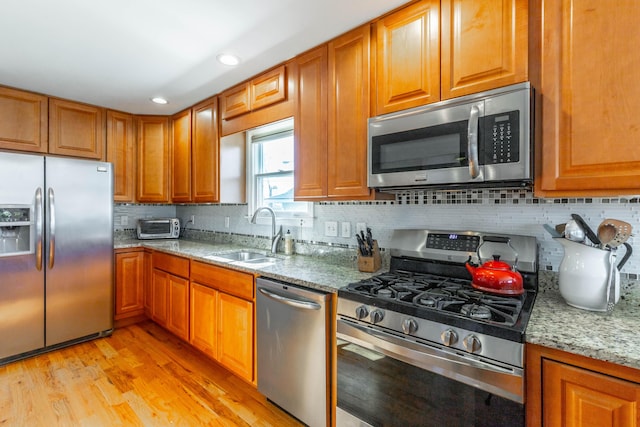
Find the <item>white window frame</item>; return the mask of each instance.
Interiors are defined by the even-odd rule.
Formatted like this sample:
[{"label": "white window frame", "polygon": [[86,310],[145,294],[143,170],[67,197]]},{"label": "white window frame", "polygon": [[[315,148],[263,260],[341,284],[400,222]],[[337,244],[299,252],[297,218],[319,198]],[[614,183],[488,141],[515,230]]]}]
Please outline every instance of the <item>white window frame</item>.
[{"label": "white window frame", "polygon": [[[294,123],[292,118],[287,119],[252,129],[246,132],[246,184],[248,208],[248,219],[252,218],[254,212],[263,205],[259,204],[257,190],[257,175],[259,157],[257,158],[254,142],[257,138],[257,144],[261,140],[263,141],[271,135],[275,135],[282,132],[293,132]],[[313,202],[295,202],[306,204],[306,210],[294,212],[288,211],[275,211],[277,224],[301,227],[313,227]],[[270,224],[271,218],[267,215],[261,215],[258,219],[258,224]],[[267,174],[271,176],[280,175],[294,174],[294,171],[289,172],[275,173]]]}]

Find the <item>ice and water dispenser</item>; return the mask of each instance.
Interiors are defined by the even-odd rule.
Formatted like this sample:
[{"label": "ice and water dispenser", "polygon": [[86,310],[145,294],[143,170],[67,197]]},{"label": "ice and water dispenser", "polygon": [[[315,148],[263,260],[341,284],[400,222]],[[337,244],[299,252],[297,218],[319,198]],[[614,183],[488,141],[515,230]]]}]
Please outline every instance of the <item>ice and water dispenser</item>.
[{"label": "ice and water dispenser", "polygon": [[31,232],[33,223],[31,206],[25,205],[0,205],[0,257],[28,254],[33,252],[33,241]]}]

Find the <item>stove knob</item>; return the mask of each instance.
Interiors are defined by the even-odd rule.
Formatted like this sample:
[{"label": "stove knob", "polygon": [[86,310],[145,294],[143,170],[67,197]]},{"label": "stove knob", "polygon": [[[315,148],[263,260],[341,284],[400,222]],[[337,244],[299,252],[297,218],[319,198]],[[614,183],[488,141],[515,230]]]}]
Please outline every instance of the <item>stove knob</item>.
[{"label": "stove knob", "polygon": [[369,313],[369,312],[366,306],[362,305],[356,308],[356,316],[358,320],[361,320],[367,317]]},{"label": "stove knob", "polygon": [[371,319],[373,323],[378,323],[382,321],[384,317],[384,312],[381,310],[377,309],[371,312]]},{"label": "stove knob", "polygon": [[418,326],[417,322],[413,319],[404,319],[402,323],[402,329],[404,333],[408,335],[409,334],[416,332],[418,328]]},{"label": "stove knob", "polygon": [[455,331],[451,329],[446,329],[441,335],[441,339],[445,346],[451,346],[453,345],[458,341],[458,337]]},{"label": "stove knob", "polygon": [[470,353],[475,353],[480,351],[481,347],[481,343],[479,339],[474,335],[467,335],[463,341],[463,344],[466,351]]}]

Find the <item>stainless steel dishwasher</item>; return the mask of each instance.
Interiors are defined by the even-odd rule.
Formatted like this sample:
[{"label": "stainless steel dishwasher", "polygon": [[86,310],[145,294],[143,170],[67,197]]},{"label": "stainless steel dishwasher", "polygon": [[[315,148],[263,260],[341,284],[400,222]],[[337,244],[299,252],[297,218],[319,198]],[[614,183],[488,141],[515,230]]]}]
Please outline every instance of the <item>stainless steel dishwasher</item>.
[{"label": "stainless steel dishwasher", "polygon": [[257,389],[270,400],[306,424],[312,427],[327,427],[328,384],[327,369],[329,359],[327,341],[328,304],[331,295],[322,292],[299,287],[272,279],[258,278],[256,300],[257,324]]}]

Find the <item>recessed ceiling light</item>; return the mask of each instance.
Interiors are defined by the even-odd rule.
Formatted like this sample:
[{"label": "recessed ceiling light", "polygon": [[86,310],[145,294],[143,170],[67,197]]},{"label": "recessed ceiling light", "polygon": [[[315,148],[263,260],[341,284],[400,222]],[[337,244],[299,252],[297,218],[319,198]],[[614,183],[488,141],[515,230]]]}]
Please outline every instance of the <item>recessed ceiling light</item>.
[{"label": "recessed ceiling light", "polygon": [[155,98],[151,98],[151,101],[157,104],[161,104],[163,105],[168,103],[169,102],[165,99],[161,97],[153,97]]},{"label": "recessed ceiling light", "polygon": [[222,64],[231,66],[238,65],[240,61],[240,58],[234,55],[230,54],[221,54],[217,56],[217,60]]}]

